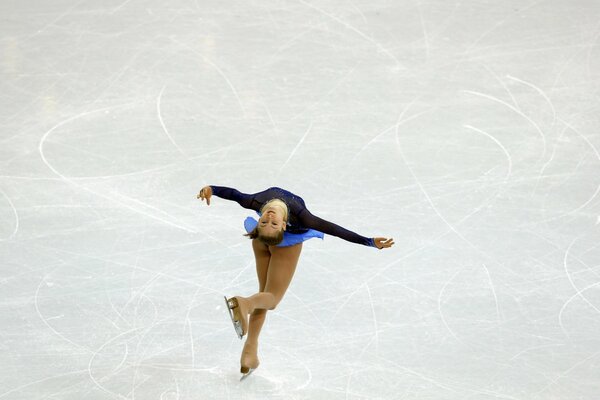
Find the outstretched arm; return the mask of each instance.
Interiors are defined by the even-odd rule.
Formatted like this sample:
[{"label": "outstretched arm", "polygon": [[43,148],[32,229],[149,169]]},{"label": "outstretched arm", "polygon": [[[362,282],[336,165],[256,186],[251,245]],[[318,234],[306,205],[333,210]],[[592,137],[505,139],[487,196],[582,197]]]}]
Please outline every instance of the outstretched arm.
[{"label": "outstretched arm", "polygon": [[394,244],[393,239],[381,238],[382,237],[370,238],[364,237],[331,222],[325,220],[314,215],[307,210],[304,210],[299,217],[300,221],[305,227],[314,229],[327,234],[332,235],[351,242],[381,249],[390,247]]},{"label": "outstretched arm", "polygon": [[208,206],[210,205],[211,197],[213,194],[218,197],[228,200],[234,201],[241,205],[242,207],[250,209],[256,209],[253,206],[254,195],[242,193],[237,190],[233,188],[212,185],[202,188],[197,196],[197,198],[202,200],[206,200]]}]

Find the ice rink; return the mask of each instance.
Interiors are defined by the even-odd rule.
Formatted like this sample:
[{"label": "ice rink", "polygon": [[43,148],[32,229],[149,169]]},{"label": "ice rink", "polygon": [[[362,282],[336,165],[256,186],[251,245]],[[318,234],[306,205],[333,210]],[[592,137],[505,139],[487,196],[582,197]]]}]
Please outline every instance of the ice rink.
[{"label": "ice rink", "polygon": [[[168,400],[241,399],[598,400],[600,384],[600,3],[596,0],[481,1],[469,0],[374,0],[176,1],[2,0],[0,8],[0,400]],[[269,314],[261,338],[259,370],[239,383],[240,340],[234,334],[222,296],[249,295],[258,289],[253,254],[241,222],[253,212],[215,196],[209,208],[195,198],[200,188],[209,184],[233,187],[248,194],[278,185],[302,196],[313,213],[363,235],[394,237],[396,246],[380,251],[328,236],[306,242],[294,280],[280,306]]]}]

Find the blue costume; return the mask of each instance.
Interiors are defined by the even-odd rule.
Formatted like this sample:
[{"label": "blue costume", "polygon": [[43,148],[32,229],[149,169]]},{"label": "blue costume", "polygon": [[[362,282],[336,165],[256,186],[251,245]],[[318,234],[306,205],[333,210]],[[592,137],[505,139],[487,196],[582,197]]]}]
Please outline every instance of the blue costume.
[{"label": "blue costume", "polygon": [[[213,194],[224,199],[235,201],[245,208],[254,210],[260,215],[260,210],[264,204],[273,199],[280,199],[288,206],[288,219],[283,241],[277,246],[281,247],[290,246],[315,237],[323,238],[324,234],[332,235],[354,243],[375,247],[373,238],[364,237],[342,227],[320,218],[310,213],[301,197],[278,187],[272,187],[264,191],[252,194],[244,194],[233,188],[210,185]],[[249,216],[244,223],[246,231],[251,232],[257,225],[259,221]]]}]

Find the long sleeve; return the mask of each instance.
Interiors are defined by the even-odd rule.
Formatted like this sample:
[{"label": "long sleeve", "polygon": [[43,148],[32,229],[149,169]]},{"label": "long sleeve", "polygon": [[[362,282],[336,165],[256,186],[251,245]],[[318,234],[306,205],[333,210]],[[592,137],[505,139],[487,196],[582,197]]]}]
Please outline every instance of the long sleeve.
[{"label": "long sleeve", "polygon": [[228,200],[235,201],[241,206],[248,209],[258,210],[260,205],[256,204],[254,200],[255,194],[246,194],[238,191],[237,189],[226,187],[211,185],[210,186],[212,189],[213,195]]},{"label": "long sleeve", "polygon": [[347,229],[318,217],[314,215],[306,209],[298,216],[298,218],[301,224],[308,228],[314,229],[321,232],[338,237],[347,241],[372,247],[376,247],[373,238],[368,238],[357,234]]},{"label": "long sleeve", "polygon": [[259,212],[262,206],[270,200],[275,198],[283,200],[288,207],[289,213],[287,233],[296,234],[305,233],[307,229],[312,229],[316,231],[338,237],[347,241],[354,243],[372,247],[376,247],[373,238],[368,238],[357,234],[340,226],[325,220],[314,215],[309,212],[302,198],[286,190],[276,187],[269,188],[261,192],[250,194],[242,193],[233,188],[210,185],[214,195],[224,199],[234,201],[245,208],[254,210]]}]

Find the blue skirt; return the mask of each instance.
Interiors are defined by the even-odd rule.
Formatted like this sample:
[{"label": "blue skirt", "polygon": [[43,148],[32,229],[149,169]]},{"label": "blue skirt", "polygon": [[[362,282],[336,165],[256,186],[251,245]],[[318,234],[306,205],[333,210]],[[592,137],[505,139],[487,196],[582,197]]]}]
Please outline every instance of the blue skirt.
[{"label": "blue skirt", "polygon": [[[324,233],[310,228],[307,232],[301,233],[288,233],[286,230],[284,233],[284,237],[281,243],[278,244],[277,247],[284,247],[291,246],[296,244],[301,243],[312,238],[324,238]],[[254,218],[249,216],[245,219],[244,224],[245,230],[249,233],[257,227],[258,221]]]}]

